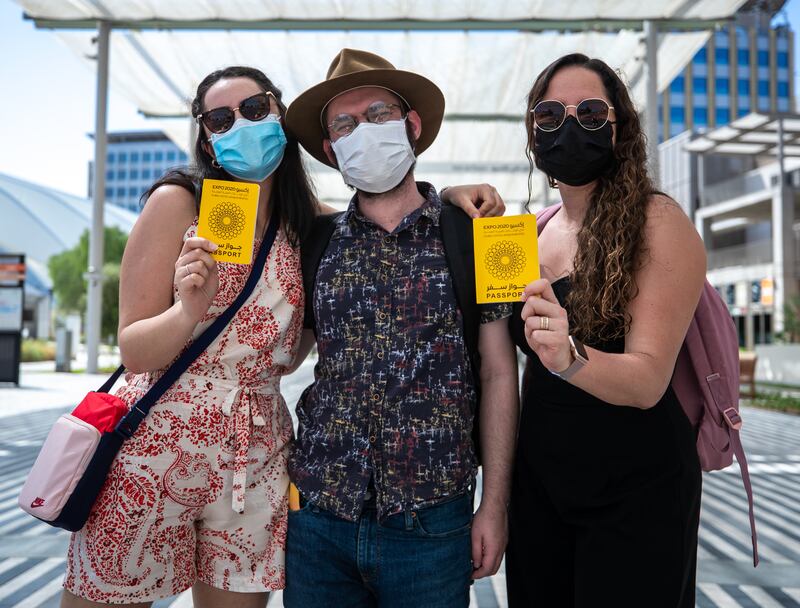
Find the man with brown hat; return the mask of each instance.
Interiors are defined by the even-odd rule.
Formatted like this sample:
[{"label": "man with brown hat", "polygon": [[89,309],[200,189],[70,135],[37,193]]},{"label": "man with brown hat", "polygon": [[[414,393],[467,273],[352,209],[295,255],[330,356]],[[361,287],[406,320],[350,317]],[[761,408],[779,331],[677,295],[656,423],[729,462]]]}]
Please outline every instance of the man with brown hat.
[{"label": "man with brown hat", "polygon": [[[315,329],[319,354],[314,383],[306,389],[298,405],[299,428],[289,472],[301,495],[299,509],[289,510],[285,602],[288,608],[335,606],[468,606],[470,580],[496,573],[507,541],[507,505],[518,408],[515,352],[507,327],[510,305],[476,305],[471,245],[471,222],[462,212],[442,203],[431,184],[413,181],[416,157],[433,143],[444,115],[444,96],[433,82],[417,74],[399,70],[380,56],[346,48],[335,57],[325,81],[302,93],[287,110],[287,126],[311,155],[337,170],[356,192],[346,213],[318,218],[314,235],[303,243],[303,270],[307,301],[306,327]],[[472,427],[479,423],[484,485],[479,509],[473,514],[473,493],[478,460]]]}]

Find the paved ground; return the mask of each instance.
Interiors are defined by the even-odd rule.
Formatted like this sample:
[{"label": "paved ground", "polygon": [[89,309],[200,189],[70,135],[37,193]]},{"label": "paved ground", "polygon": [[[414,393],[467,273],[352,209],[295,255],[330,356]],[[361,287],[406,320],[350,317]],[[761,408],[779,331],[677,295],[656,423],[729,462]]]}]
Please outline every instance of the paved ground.
[{"label": "paved ground", "polygon": [[[746,607],[800,607],[800,417],[744,408],[745,427],[742,435],[750,459],[757,509],[762,564],[756,570],[752,569],[745,499],[737,468],[705,475],[699,554],[697,607]],[[17,493],[53,421],[88,391],[100,385],[106,377],[51,373],[47,364],[25,366],[20,388],[0,388],[0,608],[28,608],[57,606],[68,534],[41,523],[17,509]],[[494,577],[477,582],[472,592],[473,608],[506,607],[504,570]],[[308,364],[285,381],[284,390],[288,402],[293,404],[312,373]],[[156,607],[186,608],[192,605],[188,594],[157,603]],[[269,606],[282,606],[280,594],[274,594]]]}]

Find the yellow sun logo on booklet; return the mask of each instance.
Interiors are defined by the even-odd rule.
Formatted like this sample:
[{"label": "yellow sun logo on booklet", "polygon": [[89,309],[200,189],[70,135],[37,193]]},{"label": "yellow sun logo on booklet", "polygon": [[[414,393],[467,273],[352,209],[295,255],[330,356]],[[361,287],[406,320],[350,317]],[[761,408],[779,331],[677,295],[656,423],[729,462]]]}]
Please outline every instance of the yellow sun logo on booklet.
[{"label": "yellow sun logo on booklet", "polygon": [[488,250],[484,258],[484,263],[488,271],[494,278],[501,279],[510,279],[515,278],[525,269],[526,258],[524,249],[518,244],[508,240],[501,240],[491,245]]},{"label": "yellow sun logo on booklet", "polygon": [[206,179],[203,183],[197,235],[218,244],[219,248],[210,255],[218,261],[241,264],[248,264],[252,261],[259,192],[259,184]]},{"label": "yellow sun logo on booklet", "polygon": [[473,221],[474,248],[477,303],[485,303],[519,301],[525,286],[540,277],[538,255],[536,220],[535,215],[521,215],[495,218],[480,218]]},{"label": "yellow sun logo on booklet", "polygon": [[241,208],[231,202],[223,201],[214,205],[209,212],[208,221],[209,228],[215,237],[222,239],[229,239],[237,237],[241,235],[246,224],[246,214]]}]

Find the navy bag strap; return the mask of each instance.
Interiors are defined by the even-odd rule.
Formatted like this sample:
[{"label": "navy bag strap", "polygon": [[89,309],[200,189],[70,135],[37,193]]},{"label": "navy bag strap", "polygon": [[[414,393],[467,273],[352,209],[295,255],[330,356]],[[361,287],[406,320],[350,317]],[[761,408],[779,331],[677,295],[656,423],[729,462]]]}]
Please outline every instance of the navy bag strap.
[{"label": "navy bag strap", "polygon": [[108,393],[119,378],[123,374],[125,370],[125,365],[120,365],[117,369],[111,376],[96,392],[103,393]]},{"label": "navy bag strap", "polygon": [[[249,297],[262,275],[266,259],[277,235],[280,219],[274,214],[269,223],[264,239],[243,290],[236,299],[177,359],[148,391],[118,423],[114,431],[125,439],[130,438],[147,415],[150,409],[170,387],[209,346],[229,323],[240,308]],[[108,392],[124,370],[124,366],[120,366],[98,392]]]}]

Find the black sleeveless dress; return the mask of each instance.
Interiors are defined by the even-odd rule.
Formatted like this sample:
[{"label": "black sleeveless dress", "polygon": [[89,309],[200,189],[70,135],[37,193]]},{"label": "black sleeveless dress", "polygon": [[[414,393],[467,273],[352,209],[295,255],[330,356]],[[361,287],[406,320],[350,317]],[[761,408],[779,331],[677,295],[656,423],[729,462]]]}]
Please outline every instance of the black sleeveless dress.
[{"label": "black sleeveless dress", "polygon": [[[670,387],[655,407],[645,410],[608,404],[548,372],[526,342],[520,317],[521,305],[516,306],[510,321],[511,337],[529,358],[529,372],[524,390],[510,511],[510,531],[506,567],[509,604],[511,608],[613,607],[659,608],[694,607],[697,538],[701,490],[701,472],[695,446],[695,433]],[[587,343],[595,349],[616,353],[624,352],[624,338],[610,343]],[[552,283],[562,307],[569,289],[568,277]]]}]

